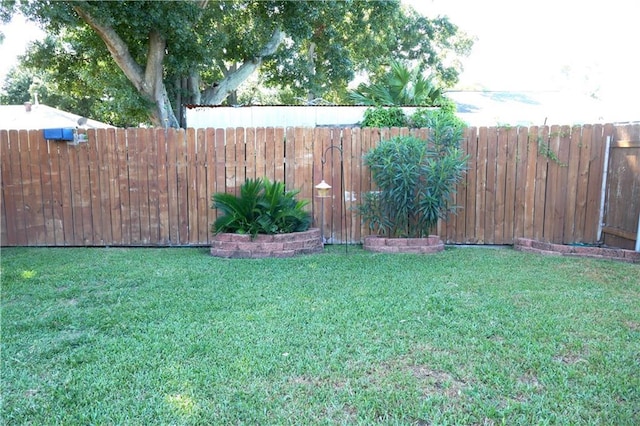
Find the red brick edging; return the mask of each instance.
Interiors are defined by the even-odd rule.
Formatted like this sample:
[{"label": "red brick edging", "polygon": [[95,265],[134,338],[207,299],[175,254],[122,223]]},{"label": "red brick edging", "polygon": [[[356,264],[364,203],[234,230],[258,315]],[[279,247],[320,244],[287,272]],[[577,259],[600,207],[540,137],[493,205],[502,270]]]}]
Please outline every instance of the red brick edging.
[{"label": "red brick edging", "polygon": [[255,258],[278,257],[278,258],[289,257],[301,254],[308,254],[320,252],[323,250],[320,230],[314,228],[307,231],[293,233],[268,235],[260,234],[252,239],[250,235],[246,234],[222,233],[216,235],[212,238],[211,253],[212,256],[228,258]]},{"label": "red brick edging", "polygon": [[514,241],[514,249],[525,252],[543,254],[547,254],[568,256],[585,257],[623,261],[633,263],[640,263],[640,252],[630,250],[614,248],[607,248],[588,246],[574,246],[548,243],[524,238],[519,238]]},{"label": "red brick edging", "polygon": [[388,238],[377,236],[367,236],[364,241],[364,249],[368,251],[382,253],[407,253],[424,254],[440,252],[444,250],[444,245],[442,241],[438,236],[430,235],[429,237],[421,238]]}]

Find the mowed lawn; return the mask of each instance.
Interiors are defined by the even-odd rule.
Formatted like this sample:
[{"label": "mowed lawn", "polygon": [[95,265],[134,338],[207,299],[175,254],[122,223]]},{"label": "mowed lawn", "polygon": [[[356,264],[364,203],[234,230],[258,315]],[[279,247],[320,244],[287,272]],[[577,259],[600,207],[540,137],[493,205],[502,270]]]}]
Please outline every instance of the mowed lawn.
[{"label": "mowed lawn", "polygon": [[503,424],[640,425],[640,266],[612,261],[540,256],[506,249],[450,248],[435,256],[370,254],[357,247],[331,246],[321,254],[288,259],[230,260],[211,258],[203,248],[140,249],[102,248],[3,248],[1,254],[2,278],[1,416],[3,424],[200,424],[204,425],[355,424]]}]

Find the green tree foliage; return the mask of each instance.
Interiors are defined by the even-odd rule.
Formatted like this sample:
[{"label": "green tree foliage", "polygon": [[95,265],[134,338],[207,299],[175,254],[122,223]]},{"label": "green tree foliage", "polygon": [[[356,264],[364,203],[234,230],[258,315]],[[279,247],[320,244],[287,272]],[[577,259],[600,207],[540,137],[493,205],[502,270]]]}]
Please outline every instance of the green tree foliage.
[{"label": "green tree foliage", "polygon": [[[380,73],[388,59],[420,60],[443,81],[456,81],[458,69],[445,65],[444,54],[467,54],[471,43],[445,18],[430,20],[402,7],[399,0],[363,1],[255,1],[246,0],[224,1],[196,0],[174,1],[66,1],[46,2],[34,0],[17,1],[17,9],[30,19],[38,22],[58,45],[37,45],[29,54],[33,66],[50,71],[55,81],[81,79],[87,86],[82,91],[113,111],[145,111],[150,123],[159,126],[179,126],[180,106],[187,104],[220,104],[252,74],[261,68],[266,85],[283,89],[294,97],[345,97],[347,84],[357,72]],[[65,69],[70,71],[68,77],[60,74]]]}]

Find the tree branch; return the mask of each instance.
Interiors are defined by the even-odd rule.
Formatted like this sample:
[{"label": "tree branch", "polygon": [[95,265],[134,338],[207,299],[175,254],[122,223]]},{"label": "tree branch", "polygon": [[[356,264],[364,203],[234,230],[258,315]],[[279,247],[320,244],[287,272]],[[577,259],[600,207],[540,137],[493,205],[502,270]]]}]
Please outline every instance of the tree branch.
[{"label": "tree branch", "polygon": [[87,11],[78,5],[74,5],[73,9],[99,36],[102,39],[114,60],[137,90],[146,93],[144,81],[145,81],[142,67],[133,59],[126,44],[112,28],[101,24]]},{"label": "tree branch", "polygon": [[217,105],[223,102],[230,92],[237,89],[253,72],[260,67],[265,57],[272,55],[278,48],[284,39],[285,33],[279,29],[276,29],[269,40],[262,49],[255,57],[248,59],[239,67],[234,71],[227,74],[219,83],[219,84],[204,91],[202,97],[204,104]]}]

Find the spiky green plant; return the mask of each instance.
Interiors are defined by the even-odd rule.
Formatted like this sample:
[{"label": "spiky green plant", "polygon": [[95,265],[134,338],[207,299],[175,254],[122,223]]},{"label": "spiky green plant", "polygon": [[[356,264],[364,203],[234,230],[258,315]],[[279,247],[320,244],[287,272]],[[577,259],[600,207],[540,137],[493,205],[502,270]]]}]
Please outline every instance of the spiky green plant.
[{"label": "spiky green plant", "polygon": [[418,67],[411,69],[400,61],[392,61],[388,72],[381,81],[368,84],[361,83],[356,90],[350,92],[350,97],[355,103],[360,105],[383,106],[417,105],[432,106],[438,105],[442,95],[442,90],[433,83],[432,79],[424,76]]},{"label": "spiky green plant", "polygon": [[305,200],[296,201],[295,197],[300,191],[286,191],[284,183],[280,182],[271,182],[267,179],[248,179],[241,187],[239,196],[227,193],[217,193],[212,196],[212,207],[223,213],[212,225],[212,232],[215,234],[223,232],[247,234],[254,236],[258,234],[272,234],[298,232],[307,230],[311,223],[311,214],[303,209],[309,202]]}]

